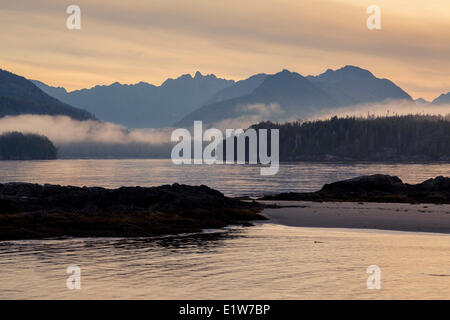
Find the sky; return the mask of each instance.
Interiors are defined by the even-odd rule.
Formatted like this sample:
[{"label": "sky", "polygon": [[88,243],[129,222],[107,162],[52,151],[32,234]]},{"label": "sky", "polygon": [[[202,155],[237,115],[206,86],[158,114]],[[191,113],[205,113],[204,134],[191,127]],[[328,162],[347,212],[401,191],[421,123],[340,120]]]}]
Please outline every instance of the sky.
[{"label": "sky", "polygon": [[[306,76],[320,74],[329,68],[335,69],[348,65],[355,65],[370,70],[375,76],[392,80],[415,98],[421,97],[430,100],[450,90],[450,1],[444,0],[204,0],[51,0],[0,0],[0,68],[55,86],[62,86],[69,90],[116,82],[127,83],[147,82],[158,85],[166,79],[197,71],[229,79],[240,80],[257,73],[276,73],[286,68]],[[66,26],[66,8],[74,3],[81,8],[81,30],[69,30]],[[367,30],[366,21],[369,16],[366,10],[369,5],[378,5],[381,9],[381,30]]]}]

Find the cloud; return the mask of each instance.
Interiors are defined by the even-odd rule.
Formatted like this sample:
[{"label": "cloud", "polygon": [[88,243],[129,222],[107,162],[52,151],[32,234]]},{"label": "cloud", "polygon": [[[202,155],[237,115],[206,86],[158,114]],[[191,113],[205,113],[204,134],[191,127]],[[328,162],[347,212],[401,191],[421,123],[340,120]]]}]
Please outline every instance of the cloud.
[{"label": "cloud", "polygon": [[[171,135],[174,128],[168,128],[156,129],[152,128],[129,130],[122,126],[113,123],[90,120],[84,121],[77,121],[65,116],[30,115],[0,117],[0,134],[5,132],[18,131],[25,133],[33,133],[47,136],[59,149],[59,156],[63,158],[76,158],[81,157],[85,158],[100,157],[116,158],[127,157],[138,158],[169,157],[173,144],[170,140]],[[349,116],[357,117],[418,114],[431,115],[441,115],[450,120],[450,105],[441,105],[437,106],[425,104],[417,104],[407,101],[396,101],[374,104],[366,104],[319,111],[307,118],[285,113],[278,104],[255,104],[239,106],[243,116],[225,120],[212,124],[211,127],[219,129],[223,132],[227,129],[246,129],[255,124],[269,120],[273,122],[290,122],[298,120],[321,120],[336,116],[342,117]]]},{"label": "cloud", "polygon": [[18,116],[9,116],[0,118],[0,133],[12,131],[18,131],[26,133],[36,133],[46,136],[58,146],[77,143],[93,143],[116,144],[130,144],[135,143],[153,145],[161,145],[169,142],[171,129],[138,129],[130,131],[123,127],[114,123],[89,120],[87,121],[78,121],[65,116],[31,115],[22,115]]},{"label": "cloud", "polygon": [[428,115],[439,115],[450,118],[450,105],[417,104],[406,100],[388,100],[382,103],[369,103],[315,111],[306,116],[301,114],[288,114],[277,104],[256,104],[240,106],[240,111],[243,115],[239,117],[226,119],[212,124],[211,127],[217,128],[223,131],[226,129],[235,129],[240,128],[245,129],[254,124],[266,121],[277,122],[281,123],[299,121],[305,121],[324,120],[336,116],[340,117],[353,116],[357,117],[378,116],[388,116],[417,114]]},{"label": "cloud", "polygon": [[349,116],[361,117],[374,116],[388,116],[417,114],[428,115],[437,115],[446,116],[450,114],[450,105],[417,104],[413,102],[396,100],[394,101],[387,101],[383,103],[370,103],[331,109],[316,112],[313,116],[310,117],[306,120],[327,119],[334,116],[342,117]]},{"label": "cloud", "polygon": [[231,118],[223,120],[219,122],[214,123],[210,126],[223,131],[227,129],[238,129],[240,128],[245,129],[249,127],[254,124],[264,121],[279,119],[283,119],[287,120],[284,112],[278,104],[272,103],[274,104],[257,104],[245,105],[239,106],[239,112],[244,115],[236,118]]},{"label": "cloud", "polygon": [[77,1],[82,11],[82,30],[72,32],[65,29],[65,2],[51,0],[17,1],[3,1],[0,16],[0,29],[9,31],[2,34],[2,52],[0,57],[3,66],[27,77],[71,89],[115,82],[135,83],[141,80],[157,84],[168,78],[196,70],[236,79],[243,78],[259,72],[274,73],[286,67],[304,74],[316,74],[328,68],[336,68],[348,64],[355,64],[373,70],[377,76],[390,78],[416,97],[433,98],[450,87],[449,67],[450,43],[448,39],[450,3],[446,0],[436,0],[424,6],[422,0],[378,0],[382,10],[382,31],[370,33],[365,26],[366,8],[372,3],[367,0],[316,0],[312,1],[284,0],[250,0],[237,3],[222,1],[198,0],[194,3],[190,0],[119,1],[115,0]]}]

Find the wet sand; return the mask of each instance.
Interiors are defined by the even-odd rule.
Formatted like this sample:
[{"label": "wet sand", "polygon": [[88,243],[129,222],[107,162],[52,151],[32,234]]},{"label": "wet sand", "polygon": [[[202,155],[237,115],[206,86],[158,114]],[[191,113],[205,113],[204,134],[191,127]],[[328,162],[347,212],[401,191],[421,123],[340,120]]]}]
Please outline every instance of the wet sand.
[{"label": "wet sand", "polygon": [[262,214],[270,219],[269,222],[290,226],[309,227],[374,229],[400,231],[422,232],[445,233],[450,234],[450,205],[424,204],[386,203],[331,202],[282,201],[259,201],[266,204],[276,204],[284,208],[268,208],[263,210]]}]

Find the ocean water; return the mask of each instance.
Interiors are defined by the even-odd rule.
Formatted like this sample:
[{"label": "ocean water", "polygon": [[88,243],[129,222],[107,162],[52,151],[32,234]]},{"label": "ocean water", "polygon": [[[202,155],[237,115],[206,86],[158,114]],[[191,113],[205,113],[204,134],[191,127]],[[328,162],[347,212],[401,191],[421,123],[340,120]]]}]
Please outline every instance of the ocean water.
[{"label": "ocean water", "polygon": [[[79,239],[0,242],[0,299],[231,299],[450,299],[450,235],[435,234],[290,227],[266,223],[246,228],[234,227],[219,232],[154,239]],[[81,290],[69,290],[66,286],[67,277],[66,268],[72,264],[80,267]],[[367,289],[367,268],[373,264],[380,268],[381,289]]]},{"label": "ocean water", "polygon": [[[208,230],[203,233],[155,238],[87,238],[11,241],[0,241],[0,299],[275,299],[450,299],[450,235],[404,232],[289,227],[268,222],[251,227],[232,227],[220,230]],[[415,183],[439,175],[450,176],[449,164],[338,164],[302,163],[282,164],[278,175],[271,177],[260,176],[258,166],[174,166],[169,160],[57,160],[53,161],[0,162],[0,183],[12,181],[114,187],[125,185],[153,186],[170,183],[205,184],[230,195],[253,195],[291,190],[302,191],[317,190],[325,183],[365,174],[382,173],[397,175],[406,182]],[[65,270],[72,265],[80,267],[81,290],[69,290],[66,286],[68,275]],[[380,268],[381,289],[367,289],[367,268],[373,264]]]},{"label": "ocean water", "polygon": [[436,176],[450,176],[450,164],[385,164],[363,163],[282,163],[278,173],[273,176],[260,176],[260,166],[254,165],[174,165],[170,160],[164,159],[138,160],[131,160],[63,160],[41,161],[0,161],[0,183],[16,181],[21,182],[45,183],[66,185],[87,186],[99,186],[113,188],[124,186],[156,186],[164,184],[181,183],[195,185],[205,184],[230,196],[253,195],[291,191],[314,191],[320,189],[324,184],[362,175],[381,173],[399,176],[405,183],[417,183]]}]

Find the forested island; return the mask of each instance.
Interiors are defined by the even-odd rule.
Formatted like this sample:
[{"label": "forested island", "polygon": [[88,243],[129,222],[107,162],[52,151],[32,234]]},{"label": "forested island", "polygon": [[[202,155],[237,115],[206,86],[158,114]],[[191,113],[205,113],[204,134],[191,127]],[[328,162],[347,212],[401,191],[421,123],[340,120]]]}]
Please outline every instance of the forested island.
[{"label": "forested island", "polygon": [[0,135],[0,160],[47,160],[56,159],[57,155],[57,149],[47,137],[35,134],[25,134],[18,132],[9,132]]},{"label": "forested island", "polygon": [[281,124],[269,122],[263,122],[251,127],[255,129],[279,129],[280,161],[450,161],[450,124],[449,117],[418,115],[402,116],[378,117],[370,116],[366,118],[347,117],[343,118],[334,117],[328,120],[297,122]]}]

